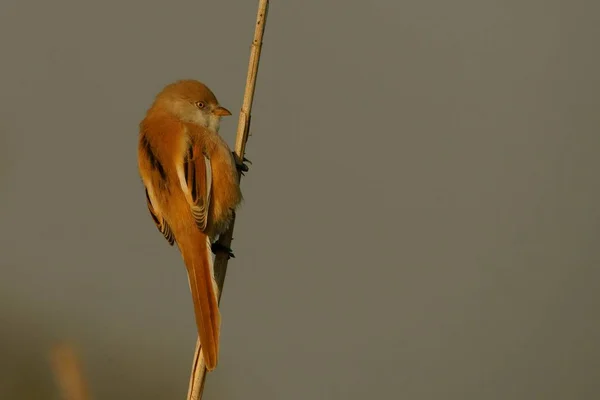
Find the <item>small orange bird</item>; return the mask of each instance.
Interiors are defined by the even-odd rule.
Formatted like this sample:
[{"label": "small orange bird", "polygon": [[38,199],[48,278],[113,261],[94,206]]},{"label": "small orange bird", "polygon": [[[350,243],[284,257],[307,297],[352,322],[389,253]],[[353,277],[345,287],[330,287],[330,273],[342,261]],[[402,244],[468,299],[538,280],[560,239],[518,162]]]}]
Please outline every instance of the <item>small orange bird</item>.
[{"label": "small orange bird", "polygon": [[238,181],[238,170],[247,171],[247,165],[238,161],[224,140],[218,134],[221,118],[232,114],[220,105],[212,91],[198,80],[180,80],[165,87],[157,96],[140,125],[138,148],[138,166],[145,189],[148,209],[158,229],[171,245],[177,243],[187,269],[189,284],[193,299],[197,328],[207,369],[212,370],[217,366],[219,349],[220,315],[218,304],[218,288],[214,278],[212,252],[225,251],[232,255],[231,250],[213,244],[219,235],[227,229],[236,208],[242,199]]}]

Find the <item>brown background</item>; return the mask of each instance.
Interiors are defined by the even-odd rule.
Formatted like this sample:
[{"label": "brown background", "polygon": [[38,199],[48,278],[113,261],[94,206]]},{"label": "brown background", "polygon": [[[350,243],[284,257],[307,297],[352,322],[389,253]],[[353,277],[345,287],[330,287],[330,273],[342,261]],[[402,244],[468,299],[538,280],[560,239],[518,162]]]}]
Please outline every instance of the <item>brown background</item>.
[{"label": "brown background", "polygon": [[[598,74],[599,5],[593,1],[421,0],[337,1],[272,1],[259,77],[248,157],[255,162],[242,184],[246,200],[239,214],[234,251],[223,299],[222,351],[219,368],[208,380],[205,399],[600,399],[600,282],[598,240],[600,229]],[[0,399],[56,398],[45,352],[56,341],[70,339],[81,348],[96,399],[184,399],[195,338],[192,308],[184,266],[176,249],[168,247],[149,217],[136,167],[137,125],[157,90],[172,80],[191,77],[205,81],[231,110],[240,109],[257,1],[44,1],[1,0],[0,11]],[[222,133],[233,144],[236,116],[224,122]]]}]

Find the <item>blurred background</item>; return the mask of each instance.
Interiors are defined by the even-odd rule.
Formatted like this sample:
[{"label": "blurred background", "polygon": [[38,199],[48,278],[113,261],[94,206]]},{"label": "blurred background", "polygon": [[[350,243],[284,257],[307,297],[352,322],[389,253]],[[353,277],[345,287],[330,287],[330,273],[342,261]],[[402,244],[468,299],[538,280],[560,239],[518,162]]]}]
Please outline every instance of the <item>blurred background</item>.
[{"label": "blurred background", "polygon": [[[207,378],[205,399],[600,399],[600,253],[596,248],[600,233],[599,136],[599,4],[590,1],[512,0],[389,0],[330,2],[308,0],[300,2],[271,1],[246,156],[254,162],[242,183],[245,202],[238,215],[233,247],[236,257],[230,263],[222,301],[222,341],[219,368]],[[258,1],[42,1],[3,0],[0,4],[0,399],[54,399],[57,394],[47,356],[52,344],[67,340],[79,348],[95,399],[184,399],[195,342],[195,325],[185,269],[177,249],[168,246],[149,216],[136,163],[137,127],[155,94],[166,84],[181,78],[202,79],[233,112],[240,109]],[[237,116],[223,122],[221,133],[233,146]]]}]

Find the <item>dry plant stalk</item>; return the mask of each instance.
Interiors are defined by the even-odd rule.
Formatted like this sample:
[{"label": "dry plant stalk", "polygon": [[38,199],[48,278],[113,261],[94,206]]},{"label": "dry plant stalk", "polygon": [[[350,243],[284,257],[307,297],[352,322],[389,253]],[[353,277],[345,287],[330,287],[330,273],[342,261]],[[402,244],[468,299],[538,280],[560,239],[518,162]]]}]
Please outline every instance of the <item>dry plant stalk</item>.
[{"label": "dry plant stalk", "polygon": [[81,363],[77,354],[73,347],[67,344],[55,345],[51,352],[50,359],[52,368],[63,400],[91,400],[86,382],[83,375]]},{"label": "dry plant stalk", "polygon": [[[258,10],[254,36],[252,43],[247,78],[242,107],[240,113],[238,124],[235,148],[235,152],[239,160],[243,160],[250,127],[251,113],[262,44],[269,4],[269,0],[259,0]],[[205,366],[201,351],[201,345],[198,338],[196,345],[195,353],[191,372],[187,400],[201,400],[207,372]],[[228,263],[229,255],[219,252],[215,257],[214,268],[215,278],[219,288],[219,301],[221,296],[224,284]],[[228,230],[220,236],[219,243],[230,249],[232,240],[235,221],[235,214]],[[238,173],[238,183],[242,174]]]}]

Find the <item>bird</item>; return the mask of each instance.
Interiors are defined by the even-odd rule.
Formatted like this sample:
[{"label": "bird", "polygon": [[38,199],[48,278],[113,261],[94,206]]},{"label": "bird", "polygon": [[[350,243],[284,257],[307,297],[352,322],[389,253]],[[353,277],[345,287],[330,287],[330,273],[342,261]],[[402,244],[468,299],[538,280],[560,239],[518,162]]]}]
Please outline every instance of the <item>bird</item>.
[{"label": "bird", "polygon": [[231,257],[231,249],[218,245],[216,240],[228,227],[242,199],[238,174],[248,170],[245,159],[239,160],[219,134],[219,130],[222,117],[230,116],[231,112],[219,103],[214,93],[202,82],[192,79],[182,79],[166,85],[157,95],[139,125],[139,132],[137,154],[139,172],[144,186],[148,210],[157,228],[171,246],[177,244],[187,270],[188,282],[192,296],[197,329],[207,370],[212,371],[218,363],[221,316],[218,304],[218,287],[214,278],[213,254],[223,250]]}]

